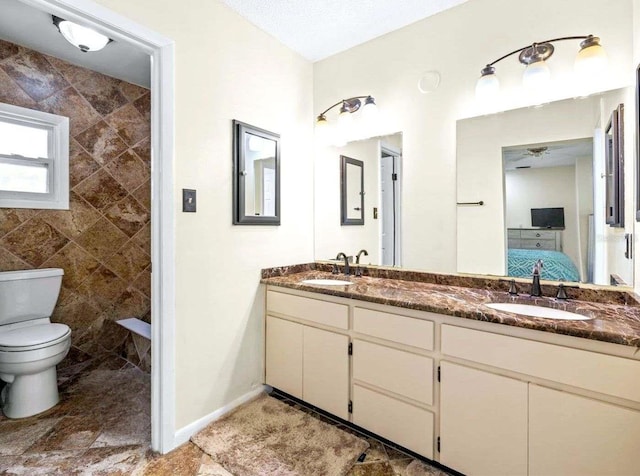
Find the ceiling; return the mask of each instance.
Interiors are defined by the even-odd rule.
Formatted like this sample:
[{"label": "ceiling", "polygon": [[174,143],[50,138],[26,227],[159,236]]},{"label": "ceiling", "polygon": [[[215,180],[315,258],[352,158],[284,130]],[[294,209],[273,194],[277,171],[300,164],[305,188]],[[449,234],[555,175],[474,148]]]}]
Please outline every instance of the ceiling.
[{"label": "ceiling", "polygon": [[[591,138],[574,140],[554,142],[550,143],[525,145],[505,148],[503,150],[504,166],[505,170],[514,170],[517,168],[538,168],[567,166],[574,165],[577,159],[593,156],[593,142]],[[542,147],[548,148],[538,157],[529,155],[529,149],[541,148]]]},{"label": "ceiling", "polygon": [[[309,60],[316,61],[345,50],[460,4],[469,0],[402,0],[400,8],[397,0],[221,0],[251,22]],[[114,41],[98,52],[84,53],[67,43],[52,23],[50,14],[27,5],[17,0],[0,0],[0,38],[134,84],[150,87],[150,61],[147,55],[135,47],[124,42]]]},{"label": "ceiling", "polygon": [[84,53],[67,42],[52,23],[51,15],[16,0],[0,0],[0,38],[41,52],[116,78],[145,87],[149,87],[150,81],[150,57],[138,49],[124,42],[111,42],[102,51]]},{"label": "ceiling", "polygon": [[463,3],[469,0],[266,0],[221,0],[246,19],[310,61],[320,60]]}]

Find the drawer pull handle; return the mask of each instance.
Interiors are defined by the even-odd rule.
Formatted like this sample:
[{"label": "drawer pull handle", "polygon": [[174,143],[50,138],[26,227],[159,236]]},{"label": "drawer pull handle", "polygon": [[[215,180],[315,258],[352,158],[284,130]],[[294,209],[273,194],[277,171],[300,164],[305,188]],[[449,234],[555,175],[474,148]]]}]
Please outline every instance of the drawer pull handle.
[{"label": "drawer pull handle", "polygon": [[536,233],[536,237],[540,237],[541,236],[540,233]]},{"label": "drawer pull handle", "polygon": [[536,247],[540,248],[539,247],[542,245],[540,243],[536,243]]}]

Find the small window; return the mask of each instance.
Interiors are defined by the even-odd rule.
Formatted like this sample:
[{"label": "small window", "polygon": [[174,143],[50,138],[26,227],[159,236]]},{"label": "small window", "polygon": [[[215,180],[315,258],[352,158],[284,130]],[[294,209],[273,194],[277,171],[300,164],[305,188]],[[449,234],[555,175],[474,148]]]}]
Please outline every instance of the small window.
[{"label": "small window", "polygon": [[69,209],[69,120],[65,117],[0,103],[0,208]]}]

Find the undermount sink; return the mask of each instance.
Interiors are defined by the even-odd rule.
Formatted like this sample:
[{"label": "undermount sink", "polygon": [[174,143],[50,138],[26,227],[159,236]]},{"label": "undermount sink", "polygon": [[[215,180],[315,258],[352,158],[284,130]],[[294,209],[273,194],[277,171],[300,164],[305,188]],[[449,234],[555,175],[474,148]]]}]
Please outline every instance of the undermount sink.
[{"label": "undermount sink", "polygon": [[484,305],[488,307],[496,310],[509,312],[532,317],[562,320],[590,320],[590,317],[575,313],[562,310],[539,306],[525,304],[509,303],[492,303]]},{"label": "undermount sink", "polygon": [[307,284],[320,285],[329,286],[348,285],[353,284],[349,281],[340,280],[334,279],[307,279],[300,282],[303,284]]}]

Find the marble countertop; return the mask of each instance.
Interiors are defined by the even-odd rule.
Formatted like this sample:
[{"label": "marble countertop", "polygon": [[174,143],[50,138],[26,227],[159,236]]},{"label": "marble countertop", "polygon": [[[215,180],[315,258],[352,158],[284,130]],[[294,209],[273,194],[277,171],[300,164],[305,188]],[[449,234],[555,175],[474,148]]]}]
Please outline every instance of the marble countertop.
[{"label": "marble countertop", "polygon": [[[640,347],[640,306],[571,300],[559,301],[553,298],[535,298],[524,295],[513,297],[502,291],[375,277],[334,275],[326,271],[308,270],[263,278],[261,282],[270,285],[394,306],[404,308],[437,313],[469,319],[506,325],[632,346]],[[509,302],[539,305],[578,313],[593,318],[589,320],[574,321],[536,318],[491,309],[483,305],[491,302]],[[335,279],[352,281],[352,285],[326,286],[300,283],[309,279]]]}]

